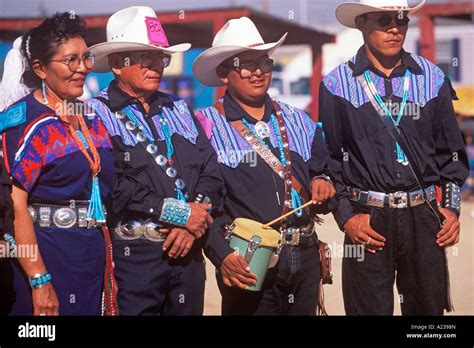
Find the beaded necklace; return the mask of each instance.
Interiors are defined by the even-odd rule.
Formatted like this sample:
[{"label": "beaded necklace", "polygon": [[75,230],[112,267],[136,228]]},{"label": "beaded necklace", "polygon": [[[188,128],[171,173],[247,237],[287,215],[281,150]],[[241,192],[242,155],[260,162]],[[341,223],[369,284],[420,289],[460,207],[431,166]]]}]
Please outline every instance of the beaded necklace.
[{"label": "beaded necklace", "polygon": [[[100,185],[98,176],[101,170],[100,156],[98,153],[91,136],[88,128],[82,115],[78,114],[70,116],[77,117],[80,129],[74,129],[72,126],[62,114],[56,113],[63,122],[68,125],[69,131],[76,143],[79,149],[87,159],[92,173],[91,195],[86,215],[86,219],[89,225],[92,226],[96,224],[104,224],[106,220],[100,193]],[[51,105],[61,105],[62,101],[55,95],[50,95],[48,92],[48,100],[54,103]]]},{"label": "beaded necklace", "polygon": [[[370,93],[369,97],[373,97],[376,102],[386,115],[388,115],[397,129],[398,130],[399,125],[405,109],[409,93],[410,73],[408,69],[405,71],[404,82],[403,96],[398,115],[395,119],[391,112],[384,103],[382,98],[375,86],[368,70],[364,71],[364,76]],[[398,143],[396,143],[397,162],[405,166],[409,164],[408,160],[402,149]]]},{"label": "beaded necklace", "polygon": [[[277,138],[278,147],[280,160],[282,164],[286,167],[288,163],[284,153],[284,148],[280,130],[276,117],[275,117],[273,113],[270,117],[271,126]],[[244,124],[252,134],[254,136],[270,151],[270,149],[266,142],[264,141],[256,131],[245,118],[242,118],[242,121]],[[294,209],[302,205],[302,201],[300,196],[296,190],[292,186],[291,191],[291,196],[293,207]],[[302,217],[302,211],[300,210],[294,214],[298,217]]]},{"label": "beaded necklace", "polygon": [[[168,120],[162,113],[159,115],[160,119],[160,125],[164,136],[167,149],[166,159],[161,155],[157,156],[156,162],[163,167],[167,162],[170,166],[165,171],[166,175],[171,178],[175,178],[177,174],[176,168],[172,167],[173,163],[172,157],[174,152],[174,148],[171,139],[171,131]],[[154,156],[156,153],[158,148],[154,142],[152,135],[148,133],[147,128],[143,126],[137,117],[130,108],[128,105],[123,111],[129,120],[126,123],[128,129],[132,131],[137,128],[145,132],[145,136],[149,139],[150,144],[147,148],[147,152]],[[183,179],[175,179],[175,190],[177,194],[177,199],[186,203],[186,198],[182,190],[184,189],[185,183]],[[141,132],[137,134],[137,139],[141,142],[145,140]],[[115,114],[118,118],[123,119],[119,115]],[[127,123],[131,121],[131,124]]]}]

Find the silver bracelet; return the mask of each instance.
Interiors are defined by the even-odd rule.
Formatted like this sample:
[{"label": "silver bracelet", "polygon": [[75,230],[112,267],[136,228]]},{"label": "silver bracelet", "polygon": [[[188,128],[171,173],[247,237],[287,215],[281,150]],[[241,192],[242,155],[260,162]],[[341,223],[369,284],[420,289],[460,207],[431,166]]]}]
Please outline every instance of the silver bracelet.
[{"label": "silver bracelet", "polygon": [[52,279],[51,274],[47,271],[43,273],[34,274],[33,276],[29,277],[28,277],[30,285],[32,289],[39,289],[45,286],[49,283],[50,283]]},{"label": "silver bracelet", "polygon": [[460,186],[455,183],[451,182],[448,182],[442,186],[442,195],[441,206],[445,208],[451,208],[457,210],[458,212],[460,211],[461,199],[461,191]]}]

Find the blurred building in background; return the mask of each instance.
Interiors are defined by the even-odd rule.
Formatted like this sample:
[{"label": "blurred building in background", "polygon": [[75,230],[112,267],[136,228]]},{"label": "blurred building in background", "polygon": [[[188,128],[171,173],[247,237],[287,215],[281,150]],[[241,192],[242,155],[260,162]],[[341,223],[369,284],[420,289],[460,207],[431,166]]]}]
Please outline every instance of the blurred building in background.
[{"label": "blurred building in background", "polygon": [[[184,54],[173,56],[172,63],[166,70],[160,90],[169,91],[183,98],[196,110],[213,104],[215,100],[223,95],[225,90],[218,88],[214,89],[203,86],[192,76],[192,63],[201,52],[211,46],[214,35],[229,19],[247,16],[253,20],[266,42],[277,41],[285,32],[289,33],[285,42],[285,46],[278,54],[274,86],[272,87],[273,95],[292,103],[310,112],[313,117],[317,118],[317,102],[319,85],[322,78],[322,48],[324,44],[334,41],[335,36],[309,27],[300,25],[297,21],[287,20],[245,7],[234,7],[223,9],[215,9],[159,12],[158,15],[166,31],[170,43],[177,42],[190,42],[193,48]],[[3,55],[11,46],[11,42],[29,28],[38,25],[42,18],[0,18],[0,40],[7,42],[3,46]],[[88,44],[92,45],[106,40],[105,31],[107,21],[111,13],[104,15],[80,15],[86,22],[89,31]],[[105,88],[113,77],[112,74],[97,74],[91,73],[86,82],[85,99],[96,95],[101,89]]]},{"label": "blurred building in background", "polygon": [[[346,28],[337,23],[334,13],[336,6],[344,0],[202,0],[198,2],[190,0],[141,0],[139,5],[147,5],[156,9],[171,42],[191,42],[194,48],[182,55],[174,55],[172,64],[165,72],[165,78],[160,89],[174,93],[185,99],[196,109],[207,107],[223,94],[223,89],[214,89],[203,86],[192,75],[192,62],[202,51],[210,46],[214,35],[228,19],[249,16],[256,24],[266,41],[276,40],[285,32],[290,32],[284,45],[276,53],[272,85],[269,94],[309,112],[317,120],[317,102],[320,80],[333,68],[353,56],[362,44],[361,34],[356,30]],[[473,1],[451,0],[428,0],[428,4],[412,19],[405,47],[409,51],[420,54],[438,64],[452,80],[460,98],[455,104],[457,112],[467,118],[474,120],[473,100],[474,70],[470,66],[474,51],[474,32],[472,19]],[[3,60],[14,39],[29,28],[40,23],[41,19],[57,11],[72,11],[85,18],[89,28],[89,44],[105,41],[105,28],[108,16],[117,10],[138,3],[128,0],[100,1],[84,0],[79,3],[59,0],[24,0],[20,3],[14,0],[0,0],[0,77],[3,69]],[[89,98],[108,85],[112,74],[91,74],[86,83],[87,88],[83,97]]]}]

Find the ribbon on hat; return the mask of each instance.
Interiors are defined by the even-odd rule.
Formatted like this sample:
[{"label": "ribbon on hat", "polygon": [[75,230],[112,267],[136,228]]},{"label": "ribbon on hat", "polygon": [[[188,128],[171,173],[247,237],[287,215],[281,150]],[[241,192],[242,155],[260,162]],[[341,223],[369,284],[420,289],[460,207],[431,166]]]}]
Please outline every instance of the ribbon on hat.
[{"label": "ribbon on hat", "polygon": [[169,47],[169,44],[166,35],[160,22],[158,18],[152,17],[145,17],[145,19],[149,43],[158,46],[165,47]]}]

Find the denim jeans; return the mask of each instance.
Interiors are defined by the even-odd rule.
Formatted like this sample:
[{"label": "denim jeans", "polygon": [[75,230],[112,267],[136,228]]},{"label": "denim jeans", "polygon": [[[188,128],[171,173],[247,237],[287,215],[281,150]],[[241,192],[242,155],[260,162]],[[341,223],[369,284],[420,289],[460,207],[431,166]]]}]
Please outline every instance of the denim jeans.
[{"label": "denim jeans", "polygon": [[202,315],[204,306],[205,268],[201,247],[195,244],[186,257],[172,260],[162,250],[163,242],[153,242],[141,239],[129,241],[114,239],[113,246],[116,279],[119,288],[118,297],[119,315]]},{"label": "denim jeans", "polygon": [[255,292],[226,286],[222,281],[221,275],[217,272],[217,282],[222,295],[222,315],[315,315],[318,295],[320,275],[319,252],[313,237],[302,237],[299,246],[286,245],[282,248],[278,264],[274,267],[269,269],[261,291]]},{"label": "denim jeans", "polygon": [[[450,309],[450,304],[445,249],[436,245],[436,233],[440,230],[439,219],[426,203],[415,207],[404,209],[382,208],[370,208],[370,224],[373,229],[386,238],[384,249],[375,254],[365,253],[363,261],[345,254],[342,267],[342,281],[345,310],[347,315],[393,315],[394,303],[394,294],[393,287],[395,280],[400,297],[399,301],[403,315],[443,315],[443,309]],[[346,234],[345,245],[353,245],[350,239]]]}]

